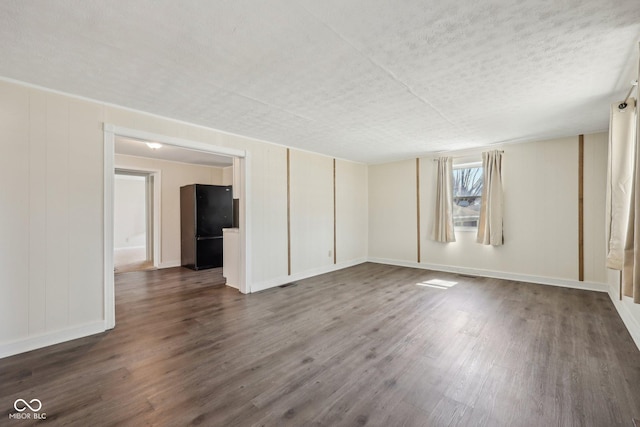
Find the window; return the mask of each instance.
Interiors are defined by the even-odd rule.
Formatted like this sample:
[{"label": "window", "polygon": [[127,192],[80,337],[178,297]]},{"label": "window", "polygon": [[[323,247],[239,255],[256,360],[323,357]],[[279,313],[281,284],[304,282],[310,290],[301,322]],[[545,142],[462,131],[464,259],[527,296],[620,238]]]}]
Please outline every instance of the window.
[{"label": "window", "polygon": [[453,176],[454,180],[453,185],[453,213],[454,227],[459,228],[477,228],[479,219],[483,182],[483,169],[481,163],[472,163],[474,164],[454,165]]}]

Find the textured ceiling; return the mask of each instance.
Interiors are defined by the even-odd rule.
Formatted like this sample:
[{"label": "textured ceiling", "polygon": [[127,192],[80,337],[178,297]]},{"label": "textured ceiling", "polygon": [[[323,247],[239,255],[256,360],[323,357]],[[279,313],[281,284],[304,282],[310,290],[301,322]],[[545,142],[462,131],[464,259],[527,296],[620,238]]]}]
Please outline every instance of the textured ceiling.
[{"label": "textured ceiling", "polygon": [[163,144],[161,148],[156,149],[152,149],[147,146],[144,141],[119,137],[115,139],[114,149],[115,153],[140,157],[144,157],[162,160],[175,161],[185,163],[216,167],[224,167],[233,165],[232,158],[194,150]]},{"label": "textured ceiling", "polygon": [[0,76],[273,142],[362,162],[379,162],[439,151],[465,148],[501,142],[564,136],[607,129],[609,103],[626,93],[637,60],[640,31],[640,3],[636,0],[523,0],[515,1],[335,0],[193,1],[146,0],[74,1],[1,0],[0,9]]}]

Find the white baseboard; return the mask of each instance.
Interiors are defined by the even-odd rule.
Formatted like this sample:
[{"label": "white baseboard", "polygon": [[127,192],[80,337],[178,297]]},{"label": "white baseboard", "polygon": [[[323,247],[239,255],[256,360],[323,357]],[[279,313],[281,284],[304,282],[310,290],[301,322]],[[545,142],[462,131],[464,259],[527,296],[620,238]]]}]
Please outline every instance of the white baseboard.
[{"label": "white baseboard", "polygon": [[180,267],[181,265],[181,261],[179,260],[171,260],[173,261],[168,261],[159,263],[158,268],[161,269],[167,268]]},{"label": "white baseboard", "polygon": [[[614,285],[610,285],[608,288],[608,294],[626,328],[630,334],[636,346],[640,349],[640,324],[636,318],[631,312],[629,306],[632,302],[630,297],[623,297],[623,301],[619,299],[619,289]],[[628,299],[628,303],[624,302]]]},{"label": "white baseboard", "polygon": [[118,247],[114,247],[114,251],[132,249],[143,249],[147,247],[143,245],[144,246],[132,246]]},{"label": "white baseboard", "polygon": [[287,276],[283,276],[265,281],[251,284],[250,292],[253,293],[279,286],[296,281],[323,274],[339,270],[367,262],[367,259],[363,257],[353,260],[332,264],[318,268],[297,273]]},{"label": "white baseboard", "polygon": [[14,341],[0,344],[0,358],[8,357],[14,355],[45,347],[76,339],[103,332],[106,330],[105,326],[105,322],[101,320],[60,330],[40,334],[24,338]]},{"label": "white baseboard", "polygon": [[574,280],[541,276],[535,276],[522,274],[454,266],[425,263],[421,263],[397,260],[370,257],[367,261],[375,263],[416,268],[453,273],[517,281],[531,283],[556,286],[570,288],[602,292],[607,292],[607,285],[603,283],[589,282]]}]

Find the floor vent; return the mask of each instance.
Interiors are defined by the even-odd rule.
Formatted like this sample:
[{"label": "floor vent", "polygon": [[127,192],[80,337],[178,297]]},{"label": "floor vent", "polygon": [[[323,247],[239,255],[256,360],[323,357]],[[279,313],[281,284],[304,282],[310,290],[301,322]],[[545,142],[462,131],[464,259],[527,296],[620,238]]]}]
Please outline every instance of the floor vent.
[{"label": "floor vent", "polygon": [[416,284],[419,286],[430,287],[438,289],[442,289],[445,290],[454,286],[459,282],[448,281],[439,279],[432,279],[419,283]]}]

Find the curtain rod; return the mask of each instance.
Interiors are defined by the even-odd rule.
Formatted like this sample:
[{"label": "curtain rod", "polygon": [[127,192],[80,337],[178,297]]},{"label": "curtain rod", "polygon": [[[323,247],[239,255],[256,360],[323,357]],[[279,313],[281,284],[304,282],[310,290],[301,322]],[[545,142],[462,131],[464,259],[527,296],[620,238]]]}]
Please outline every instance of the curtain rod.
[{"label": "curtain rod", "polygon": [[627,101],[631,95],[632,91],[633,91],[634,87],[638,85],[638,80],[636,80],[632,82],[631,87],[628,92],[622,103],[619,104],[618,108],[621,110],[625,109],[628,106]]}]

